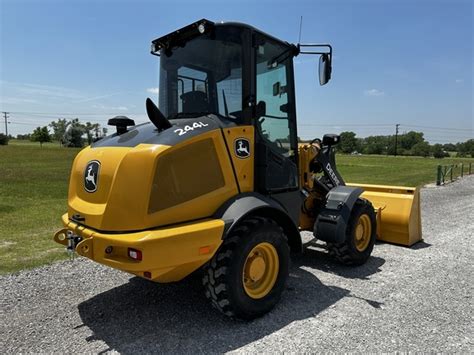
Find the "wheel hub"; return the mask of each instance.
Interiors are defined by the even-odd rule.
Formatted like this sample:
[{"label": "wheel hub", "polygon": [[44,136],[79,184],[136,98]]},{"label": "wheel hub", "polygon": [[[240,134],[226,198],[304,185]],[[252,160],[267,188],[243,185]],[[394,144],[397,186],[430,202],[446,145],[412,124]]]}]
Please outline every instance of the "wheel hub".
[{"label": "wheel hub", "polygon": [[356,226],[354,235],[355,239],[355,246],[358,251],[362,252],[368,247],[371,237],[372,231],[372,227],[370,218],[366,213],[360,216]]},{"label": "wheel hub", "polygon": [[271,291],[277,279],[279,268],[279,263],[278,254],[275,248],[269,243],[265,242],[257,245],[250,251],[245,262],[242,276],[244,289],[248,296],[255,299],[263,298]]},{"label": "wheel hub", "polygon": [[252,259],[247,262],[251,265],[249,265],[249,273],[248,271],[251,280],[254,281],[259,281],[263,276],[265,272],[266,266],[265,261],[262,257],[257,254],[256,255],[253,259]]}]

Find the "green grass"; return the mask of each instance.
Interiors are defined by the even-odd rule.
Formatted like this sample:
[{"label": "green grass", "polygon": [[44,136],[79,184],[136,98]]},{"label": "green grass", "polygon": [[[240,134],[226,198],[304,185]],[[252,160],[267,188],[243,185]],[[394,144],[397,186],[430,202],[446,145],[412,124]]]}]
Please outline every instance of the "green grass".
[{"label": "green grass", "polygon": [[[79,149],[59,148],[58,143],[46,143],[41,149],[38,143],[12,140],[8,146],[0,146],[0,274],[3,274],[37,266],[66,258],[64,248],[52,241],[52,234],[61,227],[60,217],[66,211],[68,179],[72,161]],[[351,182],[414,186],[433,182],[436,177],[436,165],[441,164],[457,164],[461,162],[474,162],[474,159],[458,159],[452,158],[440,160],[429,158],[373,156],[359,156],[337,155],[338,168],[346,181]]]},{"label": "green grass", "polygon": [[[362,156],[342,155],[337,155],[336,160],[338,169],[347,182],[390,185],[415,186],[424,185],[431,182],[436,182],[437,165],[458,165],[464,162],[464,172],[468,172],[468,166],[469,162],[473,163],[472,169],[474,169],[474,159],[470,158],[448,158],[440,159],[417,157],[366,155]],[[460,167],[454,170],[456,176],[460,175]]]},{"label": "green grass", "polygon": [[60,217],[66,211],[67,205],[66,197],[70,170],[73,158],[77,153],[78,149],[61,148],[55,144],[44,144],[42,149],[38,143],[13,141],[7,146],[0,146],[0,274],[16,271],[25,268],[30,268],[60,259],[65,258],[64,248],[58,245],[52,241],[52,235],[61,226]]}]

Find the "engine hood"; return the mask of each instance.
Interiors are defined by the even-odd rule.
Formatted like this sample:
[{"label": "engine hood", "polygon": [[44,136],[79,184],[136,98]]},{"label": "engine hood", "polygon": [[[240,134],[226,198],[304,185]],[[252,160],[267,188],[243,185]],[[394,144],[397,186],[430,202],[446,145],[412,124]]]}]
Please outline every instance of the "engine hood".
[{"label": "engine hood", "polygon": [[183,118],[170,120],[172,127],[159,132],[154,125],[150,122],[138,125],[133,127],[127,132],[121,135],[113,134],[102,139],[92,144],[91,148],[106,147],[135,147],[140,144],[157,144],[171,146],[178,144],[185,140],[192,138],[200,134],[220,128],[231,127],[235,126],[235,123],[212,114],[193,118]]}]

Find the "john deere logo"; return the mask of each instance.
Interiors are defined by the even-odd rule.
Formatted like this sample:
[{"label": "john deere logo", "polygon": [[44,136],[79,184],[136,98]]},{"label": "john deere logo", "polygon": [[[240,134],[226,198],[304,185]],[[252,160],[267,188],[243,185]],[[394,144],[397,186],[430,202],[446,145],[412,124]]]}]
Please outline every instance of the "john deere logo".
[{"label": "john deere logo", "polygon": [[236,139],[234,144],[235,154],[236,154],[238,158],[244,159],[249,157],[250,155],[250,143],[248,139],[244,138],[240,138]]},{"label": "john deere logo", "polygon": [[84,187],[86,191],[92,193],[96,191],[97,189],[99,172],[100,168],[100,162],[96,160],[89,162],[86,167],[84,175]]}]

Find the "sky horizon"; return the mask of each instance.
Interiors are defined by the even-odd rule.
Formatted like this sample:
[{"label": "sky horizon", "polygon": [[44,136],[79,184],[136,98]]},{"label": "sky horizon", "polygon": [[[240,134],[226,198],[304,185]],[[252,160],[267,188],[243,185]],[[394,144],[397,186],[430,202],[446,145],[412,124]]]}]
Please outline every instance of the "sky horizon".
[{"label": "sky horizon", "polygon": [[[320,137],[325,133],[356,132],[358,137],[395,134],[395,124],[400,124],[400,134],[412,130],[421,131],[430,143],[462,142],[474,137],[473,100],[473,42],[472,33],[473,3],[465,0],[404,1],[382,0],[292,1],[231,2],[209,1],[105,1],[82,0],[64,1],[0,0],[0,111],[10,112],[8,130],[11,135],[24,134],[59,118],[77,118],[106,126],[107,120],[116,115],[127,115],[137,123],[146,122],[145,99],[149,97],[158,102],[158,58],[148,54],[151,40],[200,19],[246,22],[285,41],[297,43],[300,18],[303,14],[302,42],[330,43],[334,46],[333,78],[326,86],[320,87],[317,81],[317,57],[301,55],[295,58],[295,69],[298,135],[304,139]],[[0,132],[5,133],[3,113],[0,117]]]}]

